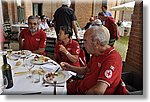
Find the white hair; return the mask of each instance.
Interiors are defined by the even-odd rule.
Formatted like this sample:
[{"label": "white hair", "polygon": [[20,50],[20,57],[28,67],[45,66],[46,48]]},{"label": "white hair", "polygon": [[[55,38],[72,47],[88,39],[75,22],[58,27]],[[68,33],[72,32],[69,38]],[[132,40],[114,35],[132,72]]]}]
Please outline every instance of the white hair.
[{"label": "white hair", "polygon": [[62,5],[67,5],[69,8],[71,4],[71,1],[69,0],[62,0]]},{"label": "white hair", "polygon": [[101,20],[97,19],[93,21],[92,26],[98,25],[97,26],[103,25],[102,24]]},{"label": "white hair", "polygon": [[110,38],[110,34],[108,29],[106,27],[102,26],[92,26],[91,29],[93,30],[92,35],[92,40],[93,42],[98,40],[103,47],[105,45],[108,44]]}]

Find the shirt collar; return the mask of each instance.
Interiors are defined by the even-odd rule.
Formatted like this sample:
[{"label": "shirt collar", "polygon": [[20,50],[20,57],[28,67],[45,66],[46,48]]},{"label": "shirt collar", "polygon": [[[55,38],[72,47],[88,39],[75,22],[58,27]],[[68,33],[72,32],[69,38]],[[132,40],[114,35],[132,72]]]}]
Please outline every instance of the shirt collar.
[{"label": "shirt collar", "polygon": [[109,48],[103,52],[100,56],[104,56],[109,54],[116,49],[113,48],[115,47],[111,47]]}]

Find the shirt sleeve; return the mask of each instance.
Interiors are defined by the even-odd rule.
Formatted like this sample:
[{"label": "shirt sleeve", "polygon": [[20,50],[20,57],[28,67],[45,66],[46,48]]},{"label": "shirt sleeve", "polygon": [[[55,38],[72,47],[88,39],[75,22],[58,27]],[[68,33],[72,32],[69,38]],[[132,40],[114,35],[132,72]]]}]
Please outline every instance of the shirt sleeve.
[{"label": "shirt sleeve", "polygon": [[113,82],[114,84],[114,80],[115,81],[119,78],[120,79],[122,71],[122,64],[118,64],[121,63],[122,63],[120,59],[120,62],[116,56],[109,56],[111,57],[107,58],[108,59],[104,61],[101,67],[101,69],[98,79],[99,81],[103,81],[109,85],[110,86]]},{"label": "shirt sleeve", "polygon": [[80,53],[80,47],[78,43],[76,42],[73,43],[74,46],[72,48],[72,54],[75,55],[79,55]]},{"label": "shirt sleeve", "polygon": [[40,32],[41,34],[41,38],[39,46],[39,48],[45,48],[46,46],[46,33],[45,32],[41,30]]},{"label": "shirt sleeve", "polygon": [[58,64],[59,62],[60,64],[60,60],[59,47],[59,43],[57,42],[55,46],[54,53],[54,58]]}]

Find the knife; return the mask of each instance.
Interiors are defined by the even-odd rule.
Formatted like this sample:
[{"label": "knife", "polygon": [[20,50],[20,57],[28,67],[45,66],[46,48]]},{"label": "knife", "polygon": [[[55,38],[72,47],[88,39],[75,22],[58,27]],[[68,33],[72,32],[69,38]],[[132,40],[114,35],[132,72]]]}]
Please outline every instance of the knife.
[{"label": "knife", "polygon": [[17,75],[21,75],[29,73],[31,71],[25,71],[23,72],[16,72],[13,74]]},{"label": "knife", "polygon": [[57,71],[61,68],[60,67],[56,69],[54,73],[59,72]]}]

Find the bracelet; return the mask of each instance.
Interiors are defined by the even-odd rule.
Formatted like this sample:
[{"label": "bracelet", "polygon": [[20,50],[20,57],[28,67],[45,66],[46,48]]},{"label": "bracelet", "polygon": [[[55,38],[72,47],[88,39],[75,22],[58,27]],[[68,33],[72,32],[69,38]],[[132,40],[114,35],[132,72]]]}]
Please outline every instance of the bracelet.
[{"label": "bracelet", "polygon": [[68,55],[70,53],[67,51],[66,55]]}]

